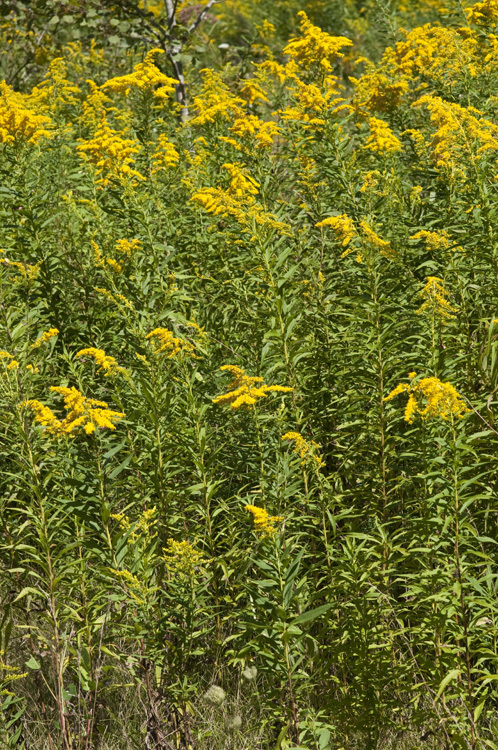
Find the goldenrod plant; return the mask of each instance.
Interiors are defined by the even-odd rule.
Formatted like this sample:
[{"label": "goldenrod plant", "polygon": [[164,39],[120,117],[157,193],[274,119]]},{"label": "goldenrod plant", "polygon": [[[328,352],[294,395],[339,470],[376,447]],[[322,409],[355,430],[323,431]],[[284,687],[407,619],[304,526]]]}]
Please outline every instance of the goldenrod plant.
[{"label": "goldenrod plant", "polygon": [[32,0],[0,3],[0,748],[54,750],[498,750],[497,462],[498,438],[498,3],[493,0],[311,0]]}]

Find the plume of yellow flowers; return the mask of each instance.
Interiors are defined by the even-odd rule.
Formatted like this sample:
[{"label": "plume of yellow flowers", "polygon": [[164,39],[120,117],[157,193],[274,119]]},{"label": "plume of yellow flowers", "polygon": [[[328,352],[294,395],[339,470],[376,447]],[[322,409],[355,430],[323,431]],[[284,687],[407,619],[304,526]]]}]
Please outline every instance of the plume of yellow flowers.
[{"label": "plume of yellow flowers", "polygon": [[137,250],[141,248],[142,243],[139,239],[134,239],[130,240],[122,239],[117,240],[115,246],[117,251],[121,254],[129,258],[133,256]]},{"label": "plume of yellow flowers", "polygon": [[97,169],[97,175],[101,178],[96,182],[106,187],[112,179],[137,181],[145,179],[139,172],[133,169],[134,161],[134,155],[141,151],[138,143],[131,139],[124,138],[122,134],[112,129],[104,118],[91,139],[82,142],[76,148],[82,157],[94,163]]},{"label": "plume of yellow flowers", "polygon": [[178,355],[184,355],[196,358],[194,344],[186,340],[174,336],[170,330],[157,327],[146,336],[146,339],[153,339],[156,347],[154,351],[155,355],[162,354],[167,355],[168,358],[172,358]]},{"label": "plume of yellow flowers", "polygon": [[404,39],[396,43],[395,48],[387,47],[382,59],[382,65],[395,74],[404,76],[409,80],[413,80],[419,75],[437,82],[457,80],[464,72],[473,76],[477,76],[476,62],[480,62],[476,56],[476,51],[480,53],[476,35],[468,29],[461,29],[432,25],[428,23],[417,27],[408,32],[402,31]]},{"label": "plume of yellow flowers", "polygon": [[84,357],[90,357],[94,360],[98,368],[97,372],[104,372],[105,377],[112,376],[118,373],[122,373],[126,372],[125,368],[119,366],[115,358],[109,355],[106,355],[104,350],[91,347],[78,351],[75,358]]},{"label": "plume of yellow flowers", "polygon": [[[337,239],[345,249],[341,254],[341,258],[347,257],[350,253],[354,251],[355,247],[350,245],[351,241],[355,238],[361,239],[361,245],[368,258],[374,250],[378,252],[379,254],[392,260],[397,257],[395,250],[392,248],[390,242],[381,238],[376,233],[365,220],[361,220],[359,224],[360,232],[356,227],[355,222],[345,214],[344,215],[333,217],[329,217],[316,224],[317,227],[325,227],[330,226],[333,230]],[[363,252],[357,251],[356,259],[360,263],[363,258]]]},{"label": "plume of yellow flowers", "polygon": [[185,577],[192,578],[198,568],[210,562],[204,553],[196,549],[195,545],[191,544],[186,540],[178,542],[171,538],[167,542],[168,546],[163,551],[163,559],[169,572],[180,577]]},{"label": "plume of yellow flowers", "polygon": [[314,441],[307,441],[299,432],[288,432],[282,436],[282,440],[294,442],[293,452],[301,458],[301,465],[304,466],[310,464],[318,468],[324,467],[325,464],[318,452],[320,450],[320,446]]},{"label": "plume of yellow flowers", "polygon": [[331,76],[326,76],[322,89],[313,83],[307,83],[297,80],[290,90],[297,106],[289,106],[278,112],[284,121],[301,122],[305,128],[316,127],[325,124],[325,117],[328,111],[339,111],[343,106],[344,99],[337,96],[337,91],[335,87],[336,79]]},{"label": "plume of yellow flowers", "polygon": [[282,52],[290,57],[306,70],[318,65],[327,72],[332,69],[331,61],[338,57],[343,57],[342,48],[352,46],[352,41],[344,36],[333,37],[312,24],[303,10],[298,13],[300,20],[301,37],[292,38]]},{"label": "plume of yellow flowers", "polygon": [[259,399],[267,397],[269,392],[281,392],[285,393],[292,392],[294,388],[275,385],[271,386],[264,384],[262,377],[253,377],[247,376],[242,368],[232,365],[224,365],[220,369],[228,372],[232,375],[233,379],[229,385],[227,393],[218,396],[213,399],[213,403],[224,405],[230,404],[230,409],[236,409],[245,406],[250,407],[254,405]]},{"label": "plume of yellow flowers", "polygon": [[51,123],[51,118],[43,113],[29,97],[15,91],[3,80],[0,84],[0,142],[12,145],[22,143],[36,144],[42,137],[50,137],[51,133],[48,129]]},{"label": "plume of yellow flowers", "polygon": [[133,310],[133,306],[132,302],[123,295],[119,293],[112,293],[107,289],[99,287],[94,287],[95,291],[100,294],[111,302],[122,312],[124,307],[130,310]]},{"label": "plume of yellow flowers", "polygon": [[145,538],[148,544],[153,539],[157,537],[157,533],[156,529],[157,525],[157,509],[155,505],[153,508],[144,510],[133,524],[128,517],[123,513],[111,514],[110,517],[117,521],[121,529],[126,532],[132,529],[128,538],[132,545]]},{"label": "plume of yellow flowers", "polygon": [[498,150],[498,126],[485,118],[479,116],[483,113],[472,107],[463,107],[457,103],[445,101],[439,97],[430,95],[424,95],[414,103],[412,107],[426,106],[430,114],[430,121],[436,125],[435,137],[432,142],[432,155],[438,166],[445,167],[453,166],[461,170],[462,157],[472,158],[490,150],[494,151]]},{"label": "plume of yellow flowers", "polygon": [[233,138],[229,138],[221,135],[220,139],[233,145],[237,150],[241,150],[249,153],[253,143],[258,148],[268,148],[272,147],[275,138],[282,132],[276,123],[272,121],[264,121],[254,115],[245,115],[247,116],[235,118],[233,125],[229,128],[229,132],[234,136],[242,141],[241,143]]},{"label": "plume of yellow flowers", "polygon": [[78,86],[67,79],[67,64],[63,57],[52,59],[48,71],[40,85],[34,88],[32,92],[32,97],[36,98],[39,103],[45,104],[52,111],[56,111],[65,106],[78,104],[81,92]]},{"label": "plume of yellow flowers", "polygon": [[64,387],[51,386],[49,390],[62,396],[64,400],[64,406],[68,413],[63,420],[59,420],[49,407],[36,400],[32,399],[22,402],[21,406],[29,408],[35,414],[35,421],[45,427],[47,432],[55,436],[71,435],[81,427],[88,436],[97,428],[117,429],[114,423],[126,417],[124,413],[109,410],[107,403],[87,398],[80,393],[75,387],[68,388]]},{"label": "plume of yellow flowers", "polygon": [[41,261],[33,265],[23,262],[15,261],[11,261],[6,258],[2,258],[1,262],[8,267],[14,268],[18,274],[18,282],[27,284],[28,286],[39,277],[41,267]]},{"label": "plume of yellow flowers", "polygon": [[392,247],[389,241],[387,241],[378,236],[374,230],[369,225],[366,221],[362,220],[359,225],[362,233],[363,239],[369,246],[378,251],[381,255],[390,259],[397,257],[395,251]]},{"label": "plume of yellow flowers", "polygon": [[415,240],[420,239],[424,239],[427,249],[431,251],[436,251],[447,250],[452,245],[449,233],[445,230],[430,231],[422,230],[411,236],[411,239]]},{"label": "plume of yellow flowers", "polygon": [[342,245],[343,247],[347,247],[356,234],[356,230],[354,222],[345,213],[340,216],[331,216],[319,222],[314,226],[319,227],[326,227],[330,226],[334,231],[338,240]]},{"label": "plume of yellow flowers", "polygon": [[95,129],[109,110],[105,107],[112,101],[98,86],[94,81],[88,79],[86,82],[90,89],[88,94],[82,104],[83,113],[81,118],[83,123]]},{"label": "plume of yellow flowers", "polygon": [[251,80],[245,80],[240,92],[243,97],[249,104],[253,104],[255,101],[259,100],[269,104],[269,101],[259,82],[253,79]]},{"label": "plume of yellow flowers", "polygon": [[43,344],[46,343],[59,334],[59,330],[56,328],[51,328],[47,331],[44,331],[37,339],[30,349],[35,349],[39,347]]},{"label": "plume of yellow flowers", "polygon": [[389,401],[404,392],[408,393],[408,400],[405,410],[405,421],[412,423],[416,414],[420,415],[423,420],[439,417],[445,420],[453,416],[462,417],[471,410],[467,408],[462,397],[449,382],[442,382],[436,377],[423,378],[415,382],[416,373],[409,373],[410,384],[402,383],[395,387],[388,396],[382,400]]},{"label": "plume of yellow flowers", "polygon": [[449,293],[444,286],[444,281],[439,277],[426,277],[427,283],[419,293],[421,297],[425,300],[421,306],[416,312],[418,314],[429,314],[441,319],[453,319],[456,317],[453,313],[457,313],[457,308],[452,307],[447,300]]},{"label": "plume of yellow flowers", "polygon": [[373,64],[367,60],[360,58],[357,63],[363,62],[367,64],[365,73],[358,78],[350,76],[349,80],[354,84],[355,91],[354,102],[355,109],[362,114],[377,112],[391,111],[399,104],[402,98],[409,90],[409,81],[403,76],[396,78],[391,71],[379,69]]},{"label": "plume of yellow flowers", "polygon": [[279,516],[270,516],[267,511],[263,508],[251,505],[246,505],[245,509],[252,514],[253,518],[255,532],[263,538],[272,537],[277,533],[277,529],[274,525],[281,522],[285,519]]},{"label": "plume of yellow flowers", "polygon": [[474,23],[480,25],[485,25],[490,26],[495,24],[498,20],[498,0],[484,0],[483,2],[479,2],[465,9],[465,13],[467,18],[468,23]]},{"label": "plume of yellow flowers", "polygon": [[376,153],[389,154],[402,151],[402,143],[394,134],[386,122],[378,118],[370,117],[368,122],[370,133],[364,148]]},{"label": "plume of yellow flowers", "polygon": [[161,134],[158,139],[157,146],[152,158],[152,174],[155,174],[161,171],[168,170],[176,167],[180,160],[180,156],[174,145],[168,139],[164,134]]},{"label": "plume of yellow flowers", "polygon": [[15,357],[6,351],[0,351],[0,362],[4,365],[5,369],[9,371],[13,370],[17,370],[19,366],[19,362],[15,358]]},{"label": "plume of yellow flowers", "polygon": [[201,91],[193,100],[193,108],[197,114],[190,120],[190,126],[198,126],[216,122],[218,120],[230,120],[235,117],[244,117],[246,102],[239,97],[234,96],[216,71],[207,68],[200,71],[203,77]]},{"label": "plume of yellow flowers", "polygon": [[154,58],[159,54],[164,54],[163,50],[159,49],[153,49],[146,56],[143,61],[135,66],[132,73],[111,79],[102,85],[102,90],[121,93],[127,96],[131,90],[136,89],[143,91],[151,91],[156,98],[165,99],[175,90],[175,85],[179,83],[177,80],[170,78],[161,72],[154,62]]},{"label": "plume of yellow flowers", "polygon": [[245,172],[243,164],[225,163],[221,167],[228,172],[230,176],[230,185],[228,191],[229,194],[238,200],[244,200],[248,202],[254,202],[253,196],[258,193],[259,185],[252,177]]}]

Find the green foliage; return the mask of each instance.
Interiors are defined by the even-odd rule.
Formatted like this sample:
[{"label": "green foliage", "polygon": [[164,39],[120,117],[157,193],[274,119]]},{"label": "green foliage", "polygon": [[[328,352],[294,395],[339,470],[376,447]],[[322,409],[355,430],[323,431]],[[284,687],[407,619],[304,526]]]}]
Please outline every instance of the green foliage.
[{"label": "green foliage", "polygon": [[1,3],[0,171],[0,528],[0,745],[10,748],[204,750],[498,749],[496,450],[498,274],[496,152],[498,148],[496,3],[309,2],[65,2],[21,3]]}]

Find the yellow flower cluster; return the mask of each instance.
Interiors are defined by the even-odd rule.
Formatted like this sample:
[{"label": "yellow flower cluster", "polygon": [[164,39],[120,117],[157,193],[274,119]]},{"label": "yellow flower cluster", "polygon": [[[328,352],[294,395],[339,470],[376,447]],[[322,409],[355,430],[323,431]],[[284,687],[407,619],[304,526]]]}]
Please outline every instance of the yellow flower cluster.
[{"label": "yellow flower cluster", "polygon": [[[155,55],[164,54],[163,50],[159,49],[153,49],[146,56],[143,62],[136,65],[130,74],[113,78],[104,83],[101,88],[108,91],[125,94],[128,95],[131,89],[137,89],[143,91],[151,91],[156,98],[165,99],[173,92],[178,81],[167,76],[161,72],[154,62]],[[159,87],[154,89],[155,85]]]},{"label": "yellow flower cluster", "polygon": [[89,92],[82,104],[83,113],[81,118],[83,123],[89,126],[93,129],[99,124],[109,109],[106,110],[106,105],[112,101],[98,86],[95,82],[91,80],[86,81],[91,91]]},{"label": "yellow flower cluster", "polygon": [[416,312],[418,314],[429,314],[442,320],[447,319],[453,319],[456,317],[453,313],[458,312],[457,308],[452,307],[447,300],[449,293],[444,287],[444,282],[441,278],[431,276],[426,278],[426,284],[419,294],[425,300],[421,306]]},{"label": "yellow flower cluster", "polygon": [[478,72],[476,64],[477,38],[473,33],[464,33],[468,30],[426,24],[407,32],[400,30],[406,37],[396,44],[394,48],[387,48],[382,59],[382,65],[397,74],[413,80],[417,75],[439,82],[456,82],[461,75],[465,73],[476,76]]},{"label": "yellow flower cluster", "polygon": [[472,158],[490,150],[494,151],[498,150],[498,126],[485,118],[477,118],[483,113],[472,107],[465,108],[456,103],[446,101],[436,96],[424,95],[414,103],[412,107],[426,106],[430,114],[430,121],[436,125],[436,131],[432,144],[432,155],[438,166],[449,167],[453,166],[461,171],[462,157]]},{"label": "yellow flower cluster", "polygon": [[117,240],[115,246],[117,251],[123,255],[129,258],[133,256],[137,250],[141,248],[142,243],[139,239],[134,239],[130,240],[122,239]]},{"label": "yellow flower cluster", "polygon": [[314,441],[307,441],[299,432],[288,432],[282,436],[282,440],[294,442],[293,453],[300,456],[301,460],[301,465],[305,466],[311,464],[316,468],[320,468],[326,466],[319,454],[320,446]]},{"label": "yellow flower cluster", "polygon": [[242,140],[243,145],[233,139],[221,136],[220,139],[232,144],[239,150],[250,149],[253,143],[259,148],[269,148],[273,145],[274,139],[281,133],[280,129],[276,123],[272,121],[264,121],[253,115],[248,115],[243,117],[239,117],[234,120],[233,124],[229,129],[230,133]]},{"label": "yellow flower cluster", "polygon": [[[378,236],[365,220],[359,221],[360,232],[358,232],[354,221],[345,214],[335,217],[329,217],[316,224],[317,227],[323,227],[330,226],[334,231],[339,242],[346,248],[341,255],[341,259],[347,257],[355,248],[349,245],[354,238],[361,238],[363,251],[369,256],[372,249],[379,252],[379,254],[390,259],[397,257],[395,252],[390,243]],[[363,258],[363,252],[357,251],[356,259],[360,263]]]},{"label": "yellow flower cluster", "polygon": [[103,118],[92,139],[80,143],[77,150],[83,157],[94,163],[97,169],[97,175],[102,177],[96,182],[106,187],[112,179],[137,181],[145,179],[139,172],[132,168],[134,164],[134,155],[141,151],[138,143],[131,139],[124,138],[122,134],[111,128]]},{"label": "yellow flower cluster", "polygon": [[373,117],[368,120],[370,134],[364,148],[376,153],[389,154],[401,151],[402,147],[401,141],[394,135],[387,123],[380,119]]},{"label": "yellow flower cluster", "polygon": [[298,13],[301,24],[300,28],[301,36],[290,40],[283,52],[294,60],[306,71],[316,65],[320,66],[326,71],[330,71],[332,67],[331,60],[344,55],[340,50],[345,47],[352,46],[352,41],[344,36],[333,37],[312,24],[303,10]]},{"label": "yellow flower cluster", "polygon": [[420,415],[423,420],[436,417],[440,417],[445,420],[452,416],[462,417],[470,411],[465,404],[461,396],[449,382],[444,383],[435,377],[423,378],[417,382],[413,382],[417,373],[410,373],[411,382],[407,384],[398,384],[383,401],[390,401],[402,392],[408,393],[409,397],[405,410],[405,420],[411,424],[416,414]]},{"label": "yellow flower cluster", "polygon": [[163,133],[158,137],[157,147],[152,157],[152,175],[162,171],[174,168],[179,164],[180,156],[174,145],[168,139]]},{"label": "yellow flower cluster", "polygon": [[238,200],[229,193],[218,187],[214,188],[202,188],[191,197],[190,201],[198,204],[210,214],[226,217],[231,216],[247,231],[252,232],[252,222],[265,228],[271,228],[289,236],[291,232],[289,225],[277,220],[274,214],[265,211],[261,205],[254,202],[253,196],[249,195],[245,201]]},{"label": "yellow flower cluster", "polygon": [[379,237],[366,221],[362,220],[359,225],[363,236],[364,241],[368,243],[373,248],[379,251],[380,255],[392,259],[396,258],[396,253],[389,242]]},{"label": "yellow flower cluster", "polygon": [[194,97],[193,104],[193,108],[197,114],[190,120],[190,126],[198,126],[213,123],[220,119],[231,119],[232,117],[239,118],[244,116],[245,101],[239,97],[234,96],[216,71],[209,69],[203,69],[201,73],[203,77],[203,81],[200,94]]},{"label": "yellow flower cluster", "polygon": [[243,97],[249,104],[253,104],[255,101],[259,100],[269,104],[269,101],[259,82],[253,79],[251,80],[245,80],[240,92]]},{"label": "yellow flower cluster", "polygon": [[117,521],[121,529],[127,532],[131,529],[131,532],[128,538],[131,543],[134,544],[141,539],[145,538],[147,544],[152,539],[157,538],[157,531],[155,530],[157,525],[157,508],[154,506],[153,508],[144,510],[135,522],[131,523],[129,517],[122,513],[111,514],[110,517]]},{"label": "yellow flower cluster", "polygon": [[259,185],[251,176],[244,172],[244,164],[226,163],[222,165],[222,169],[226,170],[229,174],[231,179],[228,194],[239,201],[254,202],[253,196],[258,193]]},{"label": "yellow flower cluster", "polygon": [[109,410],[107,403],[84,397],[76,388],[59,387],[51,386],[50,390],[64,397],[64,405],[68,413],[63,420],[59,420],[49,407],[36,400],[31,399],[23,402],[22,406],[29,408],[35,414],[35,421],[45,427],[48,433],[57,436],[70,435],[80,428],[88,435],[93,433],[97,427],[101,428],[116,429],[114,422],[118,421],[125,417],[124,413]]},{"label": "yellow flower cluster", "polygon": [[423,239],[425,242],[428,250],[435,251],[447,250],[452,244],[449,238],[449,233],[445,230],[430,231],[422,230],[411,236],[412,240]]},{"label": "yellow flower cluster", "polygon": [[43,137],[51,137],[51,132],[47,129],[51,124],[51,118],[38,109],[30,97],[14,91],[3,80],[0,84],[0,142],[12,145],[23,143],[35,144]]},{"label": "yellow flower cluster", "polygon": [[98,287],[94,287],[94,289],[97,293],[101,294],[115,305],[120,311],[124,307],[128,309],[133,310],[133,306],[132,302],[123,295],[119,293],[113,293],[108,290],[104,288]]},{"label": "yellow flower cluster", "polygon": [[117,578],[122,580],[125,586],[127,594],[139,605],[143,605],[146,603],[147,589],[140,581],[137,576],[133,574],[127,569],[120,570],[116,569],[111,569],[111,571]]},{"label": "yellow flower cluster", "polygon": [[37,339],[30,349],[35,349],[39,347],[43,344],[46,343],[59,334],[59,330],[56,328],[51,328],[47,331],[44,331]]},{"label": "yellow flower cluster", "polygon": [[125,368],[119,366],[114,357],[105,354],[106,351],[91,347],[78,351],[75,358],[84,357],[89,357],[95,360],[95,362],[98,367],[97,372],[104,372],[105,377],[112,376],[118,373],[122,373],[126,372]]},{"label": "yellow flower cluster", "polygon": [[207,564],[209,560],[204,553],[196,549],[195,545],[191,544],[187,541],[178,542],[171,538],[167,541],[168,547],[163,550],[163,559],[169,572],[174,575],[185,576],[191,578],[199,567]]},{"label": "yellow flower cluster", "polygon": [[213,399],[213,403],[224,405],[230,404],[231,409],[236,409],[245,406],[250,407],[254,405],[259,399],[267,397],[269,392],[281,392],[285,393],[292,392],[294,388],[281,386],[269,386],[263,383],[263,377],[251,377],[246,375],[243,369],[233,365],[226,365],[219,368],[223,371],[227,371],[234,377],[228,388],[228,392],[218,396]]},{"label": "yellow flower cluster", "polygon": [[335,87],[335,78],[327,77],[322,88],[313,83],[305,83],[299,80],[295,80],[295,85],[289,89],[297,106],[289,106],[278,112],[284,121],[297,122],[302,123],[305,128],[317,127],[325,124],[325,118],[328,112],[333,110],[338,111],[343,105],[344,99],[338,96]]},{"label": "yellow flower cluster", "polygon": [[402,98],[409,90],[409,81],[403,76],[396,79],[393,75],[389,75],[385,72],[376,68],[372,63],[361,59],[356,62],[367,62],[366,72],[358,78],[351,76],[348,78],[355,86],[354,107],[361,113],[365,111],[370,112],[388,112],[395,108],[400,102]]},{"label": "yellow flower cluster", "polygon": [[67,64],[63,57],[54,58],[50,64],[49,69],[44,79],[39,86],[33,89],[32,96],[36,97],[38,102],[46,105],[50,110],[55,111],[59,110],[61,106],[74,105],[78,104],[81,92],[78,86],[70,82],[67,78]]},{"label": "yellow flower cluster", "polygon": [[178,355],[184,355],[196,358],[194,344],[186,340],[174,336],[170,330],[158,327],[149,333],[145,339],[153,339],[156,346],[153,354],[165,354],[168,358],[172,358]]},{"label": "yellow flower cluster", "polygon": [[265,509],[251,505],[246,505],[245,509],[251,513],[253,517],[254,527],[255,532],[263,538],[272,537],[278,532],[275,524],[282,522],[285,518],[277,516],[270,516]]},{"label": "yellow flower cluster", "polygon": [[121,265],[113,258],[104,258],[104,257],[98,245],[92,239],[91,243],[94,251],[94,262],[96,266],[106,268],[104,267],[108,266],[117,273],[122,273],[123,269]]},{"label": "yellow flower cluster", "polygon": [[314,225],[317,227],[331,227],[335,233],[338,240],[342,245],[343,247],[347,247],[356,234],[356,230],[354,222],[345,213],[340,216],[336,216],[328,217]]},{"label": "yellow flower cluster", "polygon": [[464,10],[469,23],[474,23],[480,25],[494,25],[498,20],[498,0],[484,0],[483,2],[479,2]]},{"label": "yellow flower cluster", "polygon": [[[15,359],[13,355],[5,351],[0,351],[0,360],[5,367],[5,369],[9,371],[12,370],[17,370],[19,366],[19,362]],[[4,362],[8,359],[8,363]]]},{"label": "yellow flower cluster", "polygon": [[20,281],[29,285],[39,276],[41,267],[41,262],[31,265],[25,262],[13,261],[3,258],[2,263],[8,266],[16,269],[20,277]]}]

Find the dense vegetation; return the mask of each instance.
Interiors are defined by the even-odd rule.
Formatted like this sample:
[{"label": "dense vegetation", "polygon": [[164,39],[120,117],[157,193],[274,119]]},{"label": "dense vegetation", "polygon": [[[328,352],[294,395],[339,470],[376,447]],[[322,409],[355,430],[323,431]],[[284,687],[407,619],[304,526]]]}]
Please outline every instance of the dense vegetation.
[{"label": "dense vegetation", "polygon": [[497,457],[498,445],[498,1],[229,0],[208,3],[90,0],[4,0],[0,4],[0,330],[0,746],[28,750],[249,750],[498,749]]}]

